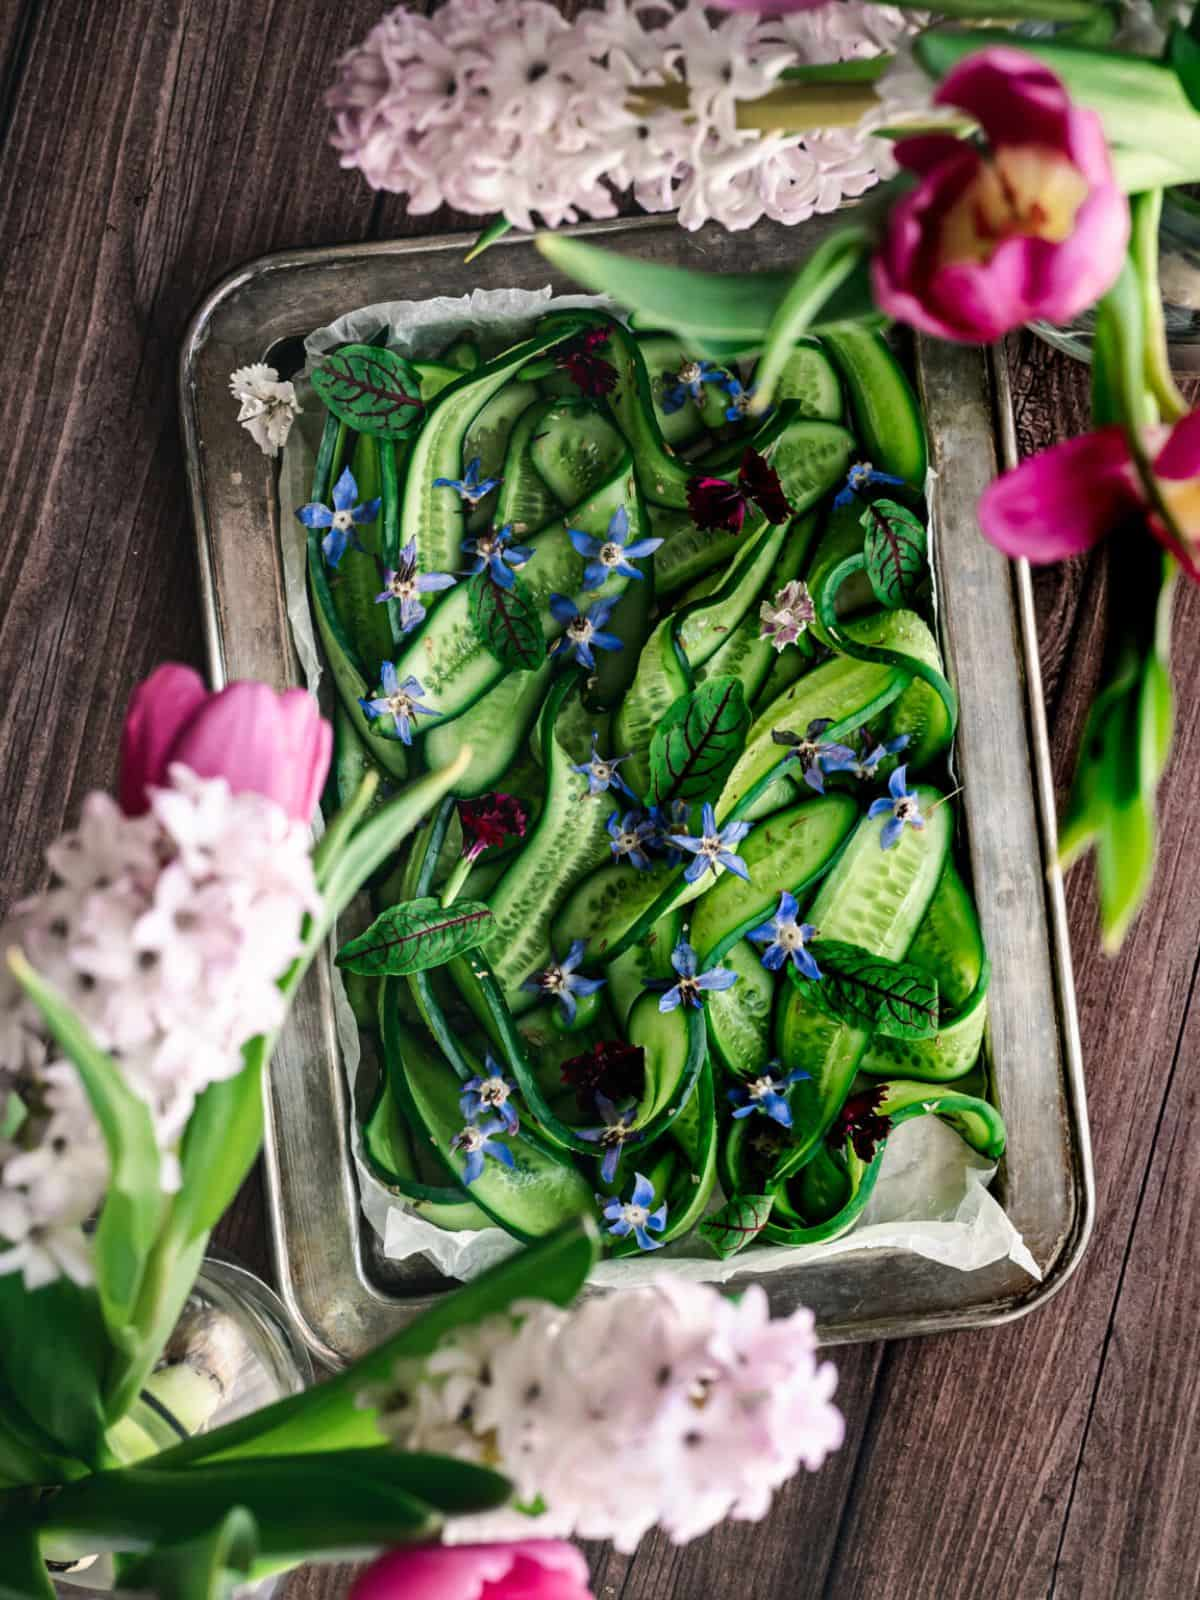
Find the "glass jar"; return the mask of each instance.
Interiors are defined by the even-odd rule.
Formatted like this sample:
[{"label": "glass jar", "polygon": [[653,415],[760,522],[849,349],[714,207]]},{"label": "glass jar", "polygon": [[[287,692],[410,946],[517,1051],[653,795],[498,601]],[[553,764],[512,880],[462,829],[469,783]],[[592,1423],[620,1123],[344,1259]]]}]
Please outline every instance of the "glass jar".
[{"label": "glass jar", "polygon": [[[281,1301],[257,1276],[228,1259],[206,1258],[189,1299],[154,1375],[128,1415],[109,1434],[109,1445],[130,1464],[196,1434],[219,1427],[305,1388],[314,1378],[310,1358],[293,1330]],[[115,1600],[111,1556],[87,1557],[53,1573],[60,1600]],[[240,1591],[256,1600],[268,1600],[279,1580],[269,1578]]]}]

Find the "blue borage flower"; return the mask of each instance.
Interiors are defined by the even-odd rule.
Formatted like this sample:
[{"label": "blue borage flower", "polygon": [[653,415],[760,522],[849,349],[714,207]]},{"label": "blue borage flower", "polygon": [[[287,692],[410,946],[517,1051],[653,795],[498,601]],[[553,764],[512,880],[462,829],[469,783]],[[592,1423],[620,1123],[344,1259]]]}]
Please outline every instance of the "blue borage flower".
[{"label": "blue borage flower", "polygon": [[690,398],[698,405],[702,403],[704,385],[710,383],[724,386],[725,373],[713,363],[705,360],[685,362],[675,375],[675,382],[669,387],[665,387],[662,393],[661,404],[664,412],[671,414],[680,411]]},{"label": "blue borage flower", "polygon": [[503,482],[502,477],[481,478],[482,462],[478,455],[469,462],[462,478],[457,480],[443,477],[433,479],[433,488],[449,488],[457,492],[465,505],[470,509],[474,509],[483,499]]},{"label": "blue borage flower", "polygon": [[772,971],[780,970],[789,959],[804,976],[813,980],[820,980],[822,976],[819,966],[806,946],[818,931],[813,925],[798,922],[798,901],[790,892],[783,891],[778,906],[771,919],[748,932],[746,937],[755,943],[767,945],[761,957],[763,966]]},{"label": "blue borage flower", "polygon": [[623,814],[615,810],[609,815],[606,825],[611,841],[611,852],[614,860],[626,860],[638,870],[647,870],[652,865],[648,852],[650,846],[653,826],[648,818],[641,816],[632,809]]},{"label": "blue borage flower", "polygon": [[834,507],[843,507],[852,503],[855,498],[862,495],[867,488],[874,484],[904,485],[905,480],[894,475],[874,469],[870,462],[859,462],[851,466],[842,488],[834,499]]},{"label": "blue borage flower", "polygon": [[384,589],[375,596],[376,604],[395,600],[399,603],[401,632],[407,633],[425,619],[426,609],[418,597],[422,594],[444,590],[456,583],[455,577],[445,573],[420,573],[416,572],[417,552],[416,543],[414,539],[403,546],[399,554],[399,566],[395,569],[384,569]]},{"label": "blue borage flower", "polygon": [[618,1107],[602,1093],[596,1092],[595,1105],[603,1120],[600,1127],[579,1130],[579,1138],[600,1144],[605,1149],[600,1171],[603,1181],[610,1184],[615,1181],[623,1147],[635,1130],[636,1103],[631,1097]]},{"label": "blue borage flower", "polygon": [[359,505],[357,484],[350,468],[345,467],[332,492],[332,509],[320,502],[312,502],[298,509],[296,515],[303,525],[311,529],[328,528],[329,532],[320,544],[328,566],[337,569],[348,547],[363,552],[356,527],[375,521],[382,503],[380,497]]},{"label": "blue borage flower", "polygon": [[485,1113],[492,1113],[503,1125],[506,1133],[515,1134],[519,1127],[519,1117],[510,1100],[516,1086],[504,1076],[503,1071],[488,1052],[485,1057],[484,1072],[471,1078],[463,1084],[459,1104],[461,1113],[469,1124],[476,1124]]},{"label": "blue borage flower", "polygon": [[698,973],[698,960],[695,950],[682,937],[671,954],[671,963],[679,979],[673,986],[666,980],[655,980],[646,986],[652,990],[664,990],[659,1001],[659,1012],[672,1011],[682,1005],[700,1008],[703,992],[726,990],[738,981],[738,976],[734,971],[720,967],[713,968],[703,973]]},{"label": "blue borage flower", "polygon": [[424,704],[419,698],[424,692],[420,680],[411,675],[401,682],[398,678],[394,664],[386,660],[381,666],[381,692],[376,698],[359,700],[360,707],[371,722],[390,719],[393,728],[379,727],[373,730],[382,736],[396,738],[408,745],[412,742],[412,728],[417,715],[437,715],[436,710]]},{"label": "blue borage flower", "polygon": [[632,798],[636,798],[633,792],[617,770],[620,764],[629,759],[629,754],[617,757],[601,757],[598,753],[598,732],[592,731],[592,754],[587,762],[572,765],[572,770],[587,777],[588,785],[588,794],[592,796],[607,792],[614,788]]},{"label": "blue borage flower", "polygon": [[619,637],[603,631],[616,604],[616,599],[601,600],[593,604],[586,613],[581,612],[569,597],[553,592],[549,597],[549,607],[554,618],[564,628],[564,632],[550,645],[549,654],[555,655],[564,650],[572,652],[577,663],[590,671],[595,667],[593,649],[615,651],[623,649],[623,642]]},{"label": "blue borage flower", "polygon": [[652,1240],[648,1229],[660,1233],[666,1229],[668,1207],[665,1201],[652,1211],[656,1196],[653,1183],[641,1173],[636,1173],[634,1187],[629,1200],[611,1199],[603,1207],[603,1217],[609,1225],[607,1230],[610,1235],[624,1238],[632,1232],[639,1248],[645,1251],[660,1248],[661,1241]]},{"label": "blue borage flower", "polygon": [[903,734],[883,743],[876,743],[872,748],[869,744],[867,733],[863,730],[861,741],[865,754],[858,754],[845,746],[834,746],[822,757],[822,765],[826,774],[841,772],[847,773],[861,780],[869,780],[874,778],[878,767],[885,758],[906,748],[909,742],[909,735]]},{"label": "blue borage flower", "polygon": [[755,392],[754,385],[744,386],[734,374],[728,374],[721,384],[730,400],[725,411],[725,421],[733,423],[743,421],[747,415]]},{"label": "blue borage flower", "polygon": [[844,761],[848,757],[853,763],[858,760],[857,753],[847,745],[825,740],[821,737],[833,723],[829,717],[811,720],[803,737],[786,730],[772,730],[772,742],[788,748],[788,759],[795,760],[801,767],[804,781],[818,793],[824,794],[825,778],[830,760]]},{"label": "blue borage flower", "polygon": [[663,855],[667,866],[677,866],[684,858],[684,852],[673,843],[673,836],[684,833],[689,825],[691,808],[686,801],[675,799],[665,809],[656,805],[648,808],[645,815],[651,831],[648,836],[649,849]]},{"label": "blue borage flower", "polygon": [[551,996],[559,1001],[563,1015],[568,1022],[574,1021],[577,1008],[576,996],[587,996],[596,992],[605,985],[607,979],[589,979],[578,974],[577,969],[584,959],[585,945],[584,940],[574,940],[566,957],[524,980],[521,987],[524,992]]},{"label": "blue borage flower", "polygon": [[466,1156],[461,1180],[468,1186],[478,1179],[484,1168],[485,1157],[489,1156],[511,1169],[515,1164],[514,1152],[500,1139],[508,1130],[505,1123],[497,1118],[483,1124],[468,1124],[450,1142],[450,1149]]},{"label": "blue borage flower", "polygon": [[888,784],[890,799],[878,798],[868,807],[868,816],[873,818],[890,813],[888,821],[884,823],[881,833],[881,848],[889,850],[898,844],[906,824],[918,830],[924,829],[925,820],[921,812],[916,791],[908,789],[906,779],[906,765],[900,765],[893,772]]},{"label": "blue borage flower", "polygon": [[584,588],[593,590],[601,588],[613,572],[628,578],[643,580],[644,574],[630,563],[650,555],[664,542],[662,538],[645,538],[628,545],[629,521],[626,508],[620,505],[610,518],[605,539],[601,539],[577,529],[567,528],[568,536],[575,550],[587,560],[583,577]]},{"label": "blue borage flower", "polygon": [[513,584],[513,572],[509,569],[521,567],[529,561],[533,553],[531,548],[511,543],[514,531],[510,523],[498,530],[492,529],[464,542],[462,546],[464,553],[475,556],[475,563],[468,575],[474,576],[487,569],[492,580],[501,588],[510,589]]},{"label": "blue borage flower", "polygon": [[706,802],[702,809],[702,830],[700,835],[673,834],[669,836],[672,844],[684,851],[691,853],[695,858],[685,870],[685,881],[695,882],[708,871],[716,872],[718,865],[722,866],[744,880],[749,882],[749,873],[742,858],[733,852],[731,847],[741,842],[751,830],[752,823],[740,821],[727,823],[721,830],[717,829],[713,806]]},{"label": "blue borage flower", "polygon": [[731,1115],[738,1121],[760,1112],[785,1128],[792,1128],[792,1117],[786,1094],[795,1082],[812,1078],[810,1074],[798,1068],[780,1079],[774,1072],[781,1064],[777,1061],[768,1062],[768,1071],[743,1085],[729,1090],[726,1096],[735,1108]]}]

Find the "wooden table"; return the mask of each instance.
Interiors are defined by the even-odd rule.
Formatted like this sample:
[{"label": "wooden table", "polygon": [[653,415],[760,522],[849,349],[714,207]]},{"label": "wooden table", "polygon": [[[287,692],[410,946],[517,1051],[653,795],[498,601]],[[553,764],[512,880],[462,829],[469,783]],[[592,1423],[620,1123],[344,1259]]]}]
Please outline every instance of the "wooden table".
[{"label": "wooden table", "polygon": [[[356,175],[342,174],[324,142],[321,97],[333,59],[377,19],[378,0],[0,0],[0,492],[5,534],[0,562],[0,748],[3,754],[2,891],[7,902],[41,881],[40,850],[74,816],[87,789],[112,783],[122,710],[132,685],[163,658],[202,662],[199,610],[173,390],[178,339],[200,294],[234,265],[270,250],[415,232],[392,197],[374,197]],[[1069,890],[1098,1176],[1098,1230],[1081,1271],[1050,1307],[1005,1330],[846,1350],[839,1357],[847,1445],[820,1475],[795,1479],[763,1525],[731,1525],[683,1550],[651,1537],[633,1560],[595,1552],[595,1593],[607,1600],[801,1600],[806,1597],[1128,1600],[1197,1594],[1200,1463],[1200,1246],[1198,1100],[1200,1005],[1192,1005],[1200,944],[1200,860],[1194,855],[1200,712],[1189,689],[1200,598],[1190,590],[1179,609],[1176,679],[1182,700],[1175,756],[1162,789],[1163,835],[1157,887],[1118,961],[1098,956],[1090,873],[1077,871]],[[1103,557],[1039,577],[1043,664],[1060,794],[1101,663],[1108,595]],[[1025,337],[1015,344],[1019,428],[1026,449],[1085,425],[1086,375]],[[223,1242],[265,1271],[260,1189],[251,1182],[222,1229]],[[287,1600],[331,1600],[346,1593],[348,1569],[327,1569],[291,1579]],[[432,232],[456,219],[418,218]]]}]

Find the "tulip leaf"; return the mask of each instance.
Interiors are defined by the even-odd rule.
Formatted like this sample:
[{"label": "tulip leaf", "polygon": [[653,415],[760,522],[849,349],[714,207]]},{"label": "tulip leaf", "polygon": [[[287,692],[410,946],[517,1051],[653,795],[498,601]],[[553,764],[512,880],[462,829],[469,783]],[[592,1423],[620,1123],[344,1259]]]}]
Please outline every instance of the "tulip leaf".
[{"label": "tulip leaf", "polygon": [[244,1507],[234,1507],[223,1516],[211,1531],[180,1543],[164,1544],[144,1555],[120,1558],[118,1570],[119,1587],[123,1591],[145,1590],[162,1600],[232,1600],[235,1589],[251,1576],[259,1551],[258,1532],[254,1518]]},{"label": "tulip leaf", "polygon": [[506,235],[514,225],[502,214],[498,214],[482,228],[468,252],[464,257],[464,264],[470,264],[493,244]]},{"label": "tulip leaf", "polygon": [[674,702],[662,717],[649,749],[650,785],[647,804],[663,806],[677,799],[700,803],[716,799],[744,747],[751,717],[740,680],[731,676],[713,677]]},{"label": "tulip leaf", "polygon": [[410,900],[385,910],[366,931],[343,946],[336,957],[338,966],[367,977],[407,975],[439,966],[485,942],[491,930],[492,913],[482,902],[456,901],[446,909],[436,897]]},{"label": "tulip leaf", "polygon": [[916,1039],[929,1037],[937,1032],[939,1021],[939,995],[937,981],[924,970],[909,963],[892,961],[846,941],[815,939],[808,947],[822,973],[821,980],[808,979],[792,966],[788,974],[797,987],[829,1016],[848,1024],[886,1037]]},{"label": "tulip leaf", "polygon": [[503,665],[513,670],[531,670],[539,667],[547,654],[539,612],[528,588],[518,576],[513,575],[511,586],[506,588],[498,584],[485,569],[474,576],[467,586],[470,615],[476,634],[487,650]]},{"label": "tulip leaf", "polygon": [[325,358],[310,374],[313,388],[333,415],[355,431],[392,439],[404,437],[421,421],[424,411],[418,374],[408,361],[391,351],[368,345],[350,345]]},{"label": "tulip leaf", "polygon": [[773,1205],[773,1196],[766,1194],[741,1194],[733,1197],[720,1208],[703,1219],[698,1226],[698,1231],[721,1258],[728,1258],[742,1249],[757,1237],[770,1219]]},{"label": "tulip leaf", "polygon": [[778,307],[768,329],[759,363],[755,371],[755,398],[751,409],[760,413],[769,405],[784,367],[793,354],[798,340],[820,321],[834,295],[845,286],[856,272],[865,306],[873,310],[868,274],[868,233],[860,226],[839,228],[813,250],[798,269],[787,294]]},{"label": "tulip leaf", "polygon": [[37,1532],[28,1522],[0,1525],[0,1600],[55,1600],[55,1589],[40,1552]]},{"label": "tulip leaf", "polygon": [[19,1272],[0,1275],[0,1401],[4,1407],[4,1425],[27,1451],[51,1457],[67,1457],[96,1466],[101,1458],[106,1420],[102,1404],[102,1385],[110,1349],[96,1291],[79,1287],[64,1277],[28,1293]]},{"label": "tulip leaf", "polygon": [[909,509],[889,498],[880,498],[869,503],[859,519],[866,533],[863,551],[867,574],[876,598],[885,607],[896,609],[912,606],[926,573],[927,531],[922,521]]}]

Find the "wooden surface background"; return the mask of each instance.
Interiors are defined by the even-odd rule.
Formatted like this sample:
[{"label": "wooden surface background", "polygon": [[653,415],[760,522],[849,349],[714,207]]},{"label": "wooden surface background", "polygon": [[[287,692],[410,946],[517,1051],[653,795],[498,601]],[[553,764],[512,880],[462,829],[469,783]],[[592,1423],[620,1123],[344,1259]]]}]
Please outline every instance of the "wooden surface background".
[{"label": "wooden surface background", "polygon": [[[400,205],[339,170],[324,142],[320,98],[334,58],[377,20],[382,0],[0,0],[0,784],[0,892],[6,902],[41,882],[40,850],[75,814],[86,790],[112,782],[122,708],[133,684],[163,658],[202,663],[197,591],[174,398],[176,350],[191,307],[230,267],[270,250],[444,229],[454,218],[405,219]],[[1200,713],[1193,695],[1200,596],[1190,589],[1177,610],[1175,675],[1180,702],[1176,753],[1162,789],[1162,854],[1155,890],[1119,960],[1099,957],[1088,869],[1074,874],[1069,893],[1098,1180],[1098,1228],[1088,1256],[1063,1295],[1030,1319],[1002,1330],[843,1350],[838,1356],[848,1441],[824,1472],[792,1481],[763,1525],[730,1525],[682,1550],[651,1537],[632,1559],[594,1551],[595,1592],[603,1600],[805,1600],[809,1598],[1155,1600],[1197,1594],[1200,1463],[1200,1137],[1200,1005],[1193,1005],[1200,940],[1200,872],[1193,819],[1200,758]],[[1065,788],[1083,715],[1100,668],[1109,595],[1103,556],[1038,576],[1042,655],[1059,793]],[[1086,425],[1086,375],[1025,336],[1013,343],[1019,429],[1026,450]],[[260,1190],[251,1182],[222,1229],[223,1243],[266,1271]],[[293,1575],[286,1600],[334,1600],[348,1591],[348,1568]]]}]

